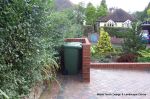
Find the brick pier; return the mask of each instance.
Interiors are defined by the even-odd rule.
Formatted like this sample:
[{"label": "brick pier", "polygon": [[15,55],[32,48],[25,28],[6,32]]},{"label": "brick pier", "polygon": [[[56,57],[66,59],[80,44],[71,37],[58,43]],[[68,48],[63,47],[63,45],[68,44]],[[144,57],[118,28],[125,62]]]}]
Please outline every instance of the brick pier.
[{"label": "brick pier", "polygon": [[69,42],[81,42],[82,44],[82,77],[84,82],[90,82],[90,56],[91,58],[90,53],[90,47],[91,45],[88,39],[86,38],[69,38],[64,41]]}]

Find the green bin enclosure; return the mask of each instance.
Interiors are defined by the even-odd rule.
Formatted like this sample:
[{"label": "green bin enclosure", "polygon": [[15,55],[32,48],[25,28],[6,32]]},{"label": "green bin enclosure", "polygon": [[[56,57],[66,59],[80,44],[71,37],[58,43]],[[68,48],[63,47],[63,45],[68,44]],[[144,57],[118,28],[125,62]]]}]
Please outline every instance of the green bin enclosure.
[{"label": "green bin enclosure", "polygon": [[69,42],[65,44],[64,44],[63,48],[64,46],[64,70],[65,74],[71,75],[76,74],[78,74],[81,69],[82,65],[82,43],[78,42]]}]

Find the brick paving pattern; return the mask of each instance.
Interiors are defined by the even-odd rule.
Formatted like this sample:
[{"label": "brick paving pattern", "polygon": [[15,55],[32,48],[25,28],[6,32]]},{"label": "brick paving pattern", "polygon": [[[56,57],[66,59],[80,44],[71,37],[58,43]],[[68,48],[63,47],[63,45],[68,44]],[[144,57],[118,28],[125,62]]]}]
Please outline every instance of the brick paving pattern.
[{"label": "brick paving pattern", "polygon": [[[150,99],[150,71],[145,71],[125,70],[112,70],[90,69],[90,79],[91,77],[90,83],[86,83],[81,81],[83,80],[79,77],[82,75],[74,76],[69,76],[59,75],[58,78],[61,84],[62,89],[61,87],[60,89],[56,83],[54,83],[52,88],[51,91],[46,90],[42,95],[40,99]],[[136,96],[130,95],[128,94],[133,94]],[[121,94],[123,93],[124,95]]]}]

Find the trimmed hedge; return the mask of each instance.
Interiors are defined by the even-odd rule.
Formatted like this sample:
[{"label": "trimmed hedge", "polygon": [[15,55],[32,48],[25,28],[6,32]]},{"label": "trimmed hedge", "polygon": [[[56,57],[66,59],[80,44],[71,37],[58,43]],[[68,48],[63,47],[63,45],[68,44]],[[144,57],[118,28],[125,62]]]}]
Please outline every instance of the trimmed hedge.
[{"label": "trimmed hedge", "polygon": [[115,27],[103,27],[106,32],[108,32],[111,37],[113,37],[114,36],[118,38],[122,38],[126,36],[127,34],[131,29],[129,28]]},{"label": "trimmed hedge", "polygon": [[[56,28],[55,27],[51,29],[51,24],[53,25],[53,24],[57,22],[53,22],[52,18],[49,21],[48,17],[49,16],[51,12],[46,9],[50,9],[49,7],[52,2],[45,1],[41,0],[0,0],[0,12],[1,10],[0,17],[0,63],[0,99],[19,99],[24,96],[29,94],[30,90],[35,84],[36,82],[46,80],[44,79],[49,78],[43,74],[48,71],[45,70],[45,68],[51,67],[51,71],[48,72],[52,74],[48,77],[52,79],[55,70],[54,59],[54,52],[55,54],[54,48],[56,44],[51,41],[60,41],[60,37],[62,38],[62,37],[59,32],[59,36],[58,38],[58,33],[52,36],[53,31],[52,33],[50,30],[56,30]],[[48,22],[51,21],[52,22],[48,26],[47,24],[51,22]]]}]

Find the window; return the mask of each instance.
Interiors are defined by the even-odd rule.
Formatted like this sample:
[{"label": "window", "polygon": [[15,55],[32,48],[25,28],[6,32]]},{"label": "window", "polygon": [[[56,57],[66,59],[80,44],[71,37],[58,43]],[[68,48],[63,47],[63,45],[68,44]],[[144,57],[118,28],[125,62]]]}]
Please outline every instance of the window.
[{"label": "window", "polygon": [[103,25],[106,26],[106,24]]},{"label": "window", "polygon": [[109,20],[106,24],[107,27],[114,27],[115,26],[115,22],[113,20]]},{"label": "window", "polygon": [[125,21],[122,25],[122,27],[131,28],[131,22],[132,21],[129,20]]}]

